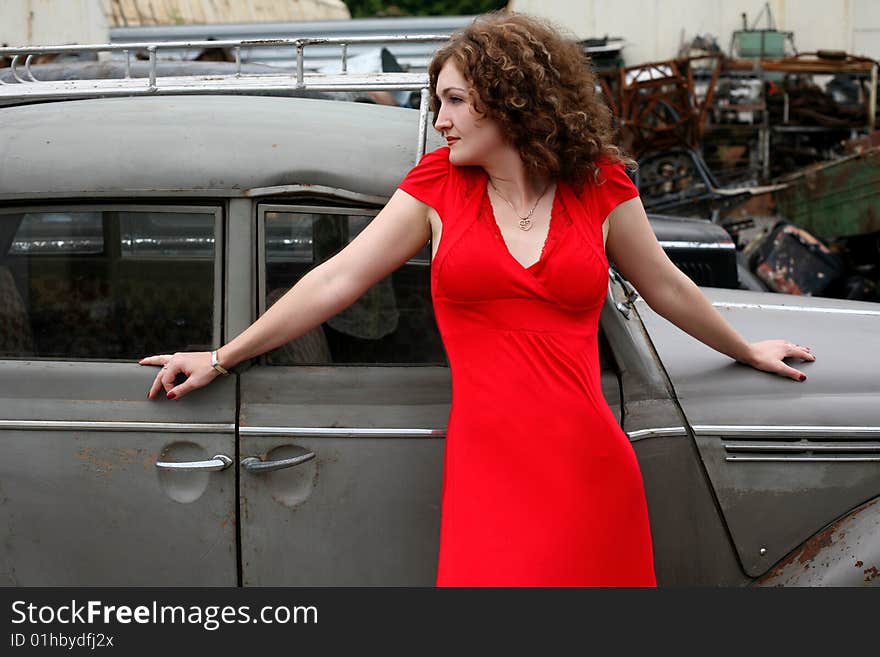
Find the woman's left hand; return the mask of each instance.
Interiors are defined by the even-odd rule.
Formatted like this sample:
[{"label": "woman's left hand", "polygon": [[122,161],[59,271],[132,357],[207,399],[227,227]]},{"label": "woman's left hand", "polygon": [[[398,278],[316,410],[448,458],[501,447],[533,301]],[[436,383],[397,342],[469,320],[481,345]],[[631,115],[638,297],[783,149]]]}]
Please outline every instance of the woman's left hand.
[{"label": "woman's left hand", "polygon": [[783,358],[799,358],[804,361],[811,362],[817,360],[809,347],[798,345],[785,340],[767,340],[750,344],[750,357],[746,364],[760,370],[788,377],[801,382],[805,381],[807,377],[804,373],[784,363]]}]

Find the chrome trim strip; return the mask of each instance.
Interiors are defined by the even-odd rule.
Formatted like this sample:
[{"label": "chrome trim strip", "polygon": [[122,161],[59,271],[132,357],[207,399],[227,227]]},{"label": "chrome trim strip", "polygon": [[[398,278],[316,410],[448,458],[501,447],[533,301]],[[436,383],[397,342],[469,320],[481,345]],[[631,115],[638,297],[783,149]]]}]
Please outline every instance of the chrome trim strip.
[{"label": "chrome trim strip", "polygon": [[680,426],[678,427],[673,427],[651,428],[631,431],[626,433],[631,440],[637,440],[651,437],[670,436],[687,436],[686,428]]},{"label": "chrome trim strip", "polygon": [[712,305],[717,308],[737,308],[767,310],[793,311],[835,314],[846,314],[872,316],[880,316],[880,311],[842,308],[828,308],[790,305],[772,304],[761,304],[713,301]]},{"label": "chrome trim strip", "polygon": [[808,451],[817,452],[845,452],[880,453],[880,443],[856,445],[838,445],[801,443],[791,444],[774,444],[724,444],[724,448],[729,452],[804,452]]},{"label": "chrome trim strip", "polygon": [[294,427],[240,426],[239,431],[241,435],[254,436],[309,437],[332,438],[445,438],[447,429],[382,428],[339,428],[317,427]]},{"label": "chrome trim strip", "polygon": [[836,436],[859,436],[876,437],[880,436],[880,426],[829,426],[807,425],[800,426],[788,425],[771,426],[763,425],[693,425],[692,429],[696,435],[717,435],[722,434],[726,437],[763,435],[767,437],[801,435]]},{"label": "chrome trim strip", "polygon": [[48,421],[26,420],[0,420],[0,429],[88,431],[158,431],[178,433],[231,433],[235,431],[235,423],[186,423],[152,422],[108,421]]},{"label": "chrome trim strip", "polygon": [[771,456],[757,456],[751,457],[729,456],[724,461],[751,462],[810,462],[833,463],[856,462],[880,462],[880,456],[868,457],[844,457],[836,458],[827,456],[821,457],[789,457],[781,456],[777,457]]},{"label": "chrome trim strip", "polygon": [[662,247],[667,248],[685,248],[708,249],[714,249],[735,250],[737,246],[732,242],[703,242],[660,240],[659,242]]}]

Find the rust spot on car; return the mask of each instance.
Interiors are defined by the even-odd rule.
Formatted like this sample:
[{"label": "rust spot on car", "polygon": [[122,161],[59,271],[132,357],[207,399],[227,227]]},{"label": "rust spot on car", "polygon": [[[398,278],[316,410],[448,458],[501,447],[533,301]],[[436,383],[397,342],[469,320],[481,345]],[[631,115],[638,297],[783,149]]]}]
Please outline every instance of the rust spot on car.
[{"label": "rust spot on car", "polygon": [[221,529],[225,529],[231,521],[234,525],[235,517],[235,511],[230,511],[226,516],[221,523]]},{"label": "rust spot on car", "polygon": [[[830,546],[834,543],[833,536],[837,532],[838,522],[824,530],[806,542],[801,549],[791,554],[778,563],[776,567],[765,576],[765,578],[772,578],[782,575],[787,568],[796,562],[803,565],[804,569],[810,568],[813,560],[817,557],[821,550]],[[838,540],[845,536],[845,532],[841,531],[838,537]]]},{"label": "rust spot on car", "polygon": [[880,570],[875,566],[864,570],[865,578],[865,582],[867,583],[880,576]]},{"label": "rust spot on car", "polygon": [[[821,550],[830,546],[833,544],[833,536],[837,530],[836,525],[832,525],[805,543],[798,556],[798,562],[805,565],[813,561]],[[841,531],[840,538],[844,535]]]}]

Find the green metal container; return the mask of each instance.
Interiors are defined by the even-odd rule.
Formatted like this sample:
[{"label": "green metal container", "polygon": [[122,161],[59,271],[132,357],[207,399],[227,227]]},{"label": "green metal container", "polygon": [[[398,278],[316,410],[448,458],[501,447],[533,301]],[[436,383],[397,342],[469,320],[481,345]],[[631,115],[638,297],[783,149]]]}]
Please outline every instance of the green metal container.
[{"label": "green metal container", "polygon": [[788,188],[775,192],[774,196],[779,212],[790,221],[825,239],[863,234],[880,230],[880,147],[867,150],[859,154],[813,166],[783,180],[789,183]]},{"label": "green metal container", "polygon": [[734,33],[739,57],[783,57],[785,50],[785,40],[788,33],[775,30],[741,30]]}]

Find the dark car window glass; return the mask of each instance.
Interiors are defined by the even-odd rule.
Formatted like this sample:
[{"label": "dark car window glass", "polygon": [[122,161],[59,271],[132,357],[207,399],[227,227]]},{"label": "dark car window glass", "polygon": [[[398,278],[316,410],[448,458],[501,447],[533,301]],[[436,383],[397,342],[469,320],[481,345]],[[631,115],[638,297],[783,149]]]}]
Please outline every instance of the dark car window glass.
[{"label": "dark car window glass", "polygon": [[121,255],[135,257],[162,257],[181,258],[185,260],[200,258],[211,260],[214,256],[214,214],[171,212],[164,213],[152,212],[120,212]]},{"label": "dark car window glass", "polygon": [[[275,365],[311,364],[446,364],[445,354],[435,322],[430,295],[430,246],[428,245],[390,276],[376,284],[351,306],[304,335],[267,354],[267,363]],[[301,212],[265,211],[265,304],[268,308],[311,268],[331,257],[352,240],[373,217],[363,211],[341,212]]]},{"label": "dark car window glass", "polygon": [[148,354],[211,348],[214,342],[215,272],[214,249],[216,210],[204,207],[190,212],[136,211],[105,209],[0,214],[5,229],[18,224],[7,249],[0,256],[0,357],[22,357],[76,359],[134,359]]},{"label": "dark car window glass", "polygon": [[25,213],[10,248],[10,254],[57,254],[61,253],[74,254],[95,254],[103,252],[103,235],[102,214],[98,212],[85,211],[83,212],[55,212]]}]

